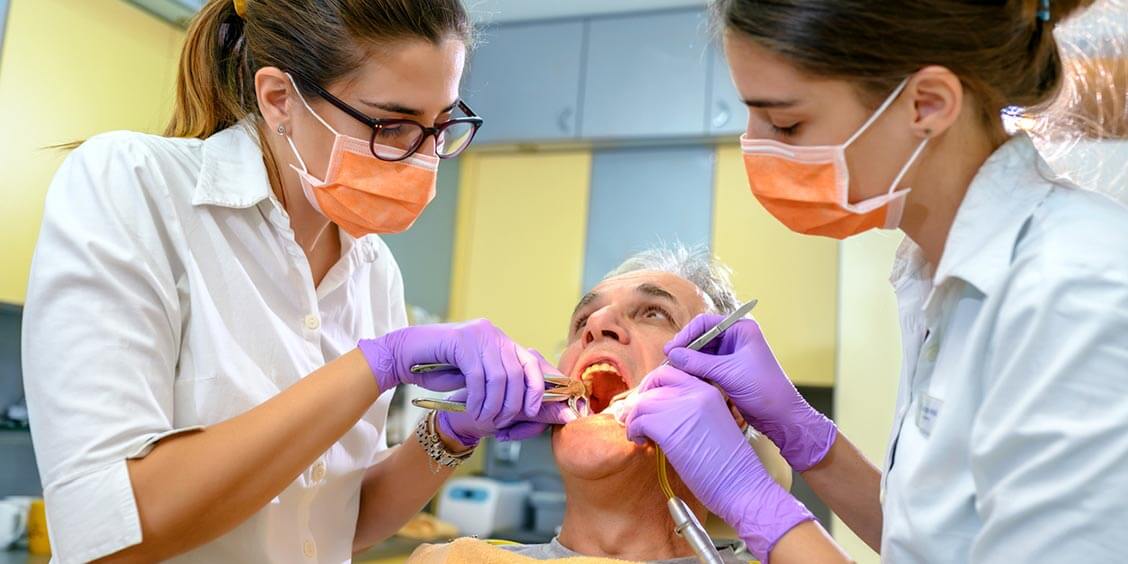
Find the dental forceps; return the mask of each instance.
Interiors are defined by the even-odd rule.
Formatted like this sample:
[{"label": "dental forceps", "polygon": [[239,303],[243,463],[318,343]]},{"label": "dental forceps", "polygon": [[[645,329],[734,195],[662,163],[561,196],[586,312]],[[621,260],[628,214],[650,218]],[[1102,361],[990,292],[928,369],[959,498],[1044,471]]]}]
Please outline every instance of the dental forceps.
[{"label": "dental forceps", "polygon": [[[571,379],[562,375],[545,375],[544,380],[546,385],[543,397],[543,402],[567,402],[568,406],[577,414],[581,415],[585,412],[590,393],[585,384],[581,380]],[[466,408],[465,402],[436,398],[419,398],[411,400],[412,405],[421,408],[452,412],[465,412]],[[413,365],[409,370],[414,374],[423,374],[444,371],[458,371],[457,366],[443,363]]]}]

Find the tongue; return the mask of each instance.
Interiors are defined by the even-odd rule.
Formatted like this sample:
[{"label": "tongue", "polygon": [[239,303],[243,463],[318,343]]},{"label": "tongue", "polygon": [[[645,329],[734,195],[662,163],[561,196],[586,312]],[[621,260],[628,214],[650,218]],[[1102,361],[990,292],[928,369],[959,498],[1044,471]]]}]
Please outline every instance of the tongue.
[{"label": "tongue", "polygon": [[590,408],[593,413],[601,413],[610,403],[612,398],[619,393],[627,391],[628,387],[624,381],[616,374],[612,372],[599,372],[591,375],[591,383]]}]

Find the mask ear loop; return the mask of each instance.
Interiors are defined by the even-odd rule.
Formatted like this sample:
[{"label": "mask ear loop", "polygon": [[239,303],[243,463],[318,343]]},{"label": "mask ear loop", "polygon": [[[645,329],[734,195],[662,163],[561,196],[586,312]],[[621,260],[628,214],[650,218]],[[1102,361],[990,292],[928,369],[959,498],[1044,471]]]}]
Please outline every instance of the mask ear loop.
[{"label": "mask ear loop", "polygon": [[850,145],[868,129],[892,104],[907,85],[909,79],[907,76],[891,93],[882,103],[869,118],[842,146],[844,149]]},{"label": "mask ear loop", "polygon": [[926,137],[913,152],[910,158],[900,170],[892,182],[886,196],[891,195],[895,192],[901,180],[919,156],[923,151],[930,139]]},{"label": "mask ear loop", "polygon": [[[304,107],[324,126],[336,136],[341,135],[331,126],[308,104],[293,78],[289,73],[286,73],[287,78],[289,79],[299,99]],[[299,153],[291,136],[287,134],[286,139],[301,167],[301,172],[309,174],[307,167]]]},{"label": "mask ear loop", "polygon": [[[860,136],[887,110],[904,90],[908,82],[910,77],[906,77],[890,94],[867,120],[842,146],[844,150],[850,145]],[[902,167],[890,185],[885,196],[893,195],[899,183],[912,165],[922,152],[930,139],[926,137],[914,151],[908,161]]]},{"label": "mask ear loop", "polygon": [[[308,104],[293,78],[289,73],[285,74],[290,81],[295,92],[305,108],[324,126],[336,136],[341,135],[331,126]],[[287,133],[285,137],[294,155],[301,166],[301,172],[311,176],[305,163],[297,149],[291,135]],[[321,238],[333,223],[330,219],[317,234],[310,246],[311,249],[316,248]],[[312,202],[319,213],[322,211]]]}]

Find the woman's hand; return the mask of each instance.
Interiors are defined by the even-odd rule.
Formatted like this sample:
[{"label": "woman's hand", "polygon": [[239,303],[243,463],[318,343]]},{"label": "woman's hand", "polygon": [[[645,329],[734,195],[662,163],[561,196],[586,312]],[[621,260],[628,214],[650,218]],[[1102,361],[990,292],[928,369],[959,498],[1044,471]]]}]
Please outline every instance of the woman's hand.
[{"label": "woman's hand", "polygon": [[833,422],[811,407],[798,392],[776,360],[757,323],[750,319],[738,321],[699,352],[686,349],[686,345],[721,321],[722,315],[704,314],[696,318],[676,335],[665,347],[670,364],[683,371],[720,386],[753,427],[770,438],[779,447],[783,456],[796,471],[804,472],[820,462],[835,441],[837,429]]},{"label": "woman's hand", "polygon": [[[548,429],[548,425],[562,425],[575,420],[578,416],[565,402],[541,402],[539,411],[531,416],[523,414],[511,421],[488,420],[465,413],[438,412],[439,431],[447,440],[452,439],[461,450],[475,447],[484,437],[493,437],[501,441],[521,441],[532,438]],[[535,350],[529,349],[529,354],[536,360],[541,380],[548,374],[556,373],[556,369]],[[466,402],[467,390],[459,390],[448,398],[457,402]]]},{"label": "woman's hand", "polygon": [[[522,348],[511,340],[499,329],[485,319],[461,324],[426,325],[401,329],[378,339],[361,341],[358,345],[372,369],[381,392],[402,383],[414,384],[435,391],[459,390],[449,399],[465,402],[467,407],[464,413],[440,413],[438,419],[439,431],[465,449],[475,446],[482,437],[495,435],[501,440],[521,440],[542,433],[548,425],[566,423],[577,416],[565,404],[542,401],[545,388],[544,375],[558,372],[535,351]],[[411,365],[445,363],[457,366],[458,370],[416,374],[410,371]]]},{"label": "woman's hand", "polygon": [[774,545],[791,529],[804,522],[814,519],[813,515],[770,477],[734,420],[721,393],[715,387],[671,366],[660,366],[646,377],[640,385],[637,397],[626,416],[628,438],[639,443],[651,439],[662,448],[681,479],[702,503],[736,529],[753,554],[764,562]]},{"label": "woman's hand", "polygon": [[[565,402],[542,402],[539,411],[531,417],[523,414],[510,422],[477,418],[467,413],[440,412],[436,418],[440,434],[448,441],[453,440],[455,451],[474,447],[483,437],[492,436],[502,441],[523,440],[542,434],[550,425],[563,425],[579,417]],[[528,349],[528,353],[535,359],[541,374],[553,374],[558,371],[534,349]],[[455,401],[465,401],[467,397],[467,390],[460,390],[447,399]]]},{"label": "woman's hand", "polygon": [[[562,425],[576,419],[578,415],[564,402],[544,402],[539,412],[531,417],[520,416],[517,420],[507,423],[488,420],[478,420],[466,413],[438,412],[437,419],[439,431],[445,440],[452,439],[456,448],[451,450],[464,450],[474,447],[483,437],[492,436],[501,441],[517,441],[531,438],[543,433],[550,425]],[[455,401],[463,401],[466,397],[466,391],[460,390],[448,398]]]},{"label": "woman's hand", "polygon": [[[515,343],[488,320],[477,320],[465,323],[426,325],[404,328],[375,339],[359,341],[358,347],[368,362],[381,392],[391,389],[402,383],[414,384],[434,391],[449,391],[466,388],[467,414],[479,421],[496,421],[500,424],[509,424],[521,416],[529,418],[539,415],[544,391],[544,376],[541,364],[537,357]],[[457,370],[418,374],[411,373],[412,365],[444,363],[456,366]]]}]

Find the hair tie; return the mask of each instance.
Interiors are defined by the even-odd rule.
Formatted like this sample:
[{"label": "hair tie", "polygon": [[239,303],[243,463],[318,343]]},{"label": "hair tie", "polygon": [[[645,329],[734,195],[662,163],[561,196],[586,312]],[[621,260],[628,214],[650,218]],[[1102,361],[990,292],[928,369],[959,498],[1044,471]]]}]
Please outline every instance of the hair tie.
[{"label": "hair tie", "polygon": [[[246,0],[233,0],[234,9],[238,16],[245,19],[246,15]],[[1048,0],[1043,0],[1044,2],[1048,4]]]},{"label": "hair tie", "polygon": [[1037,13],[1037,17],[1038,21],[1044,23],[1049,22],[1051,17],[1050,6],[1050,0],[1040,0],[1039,9]]}]

